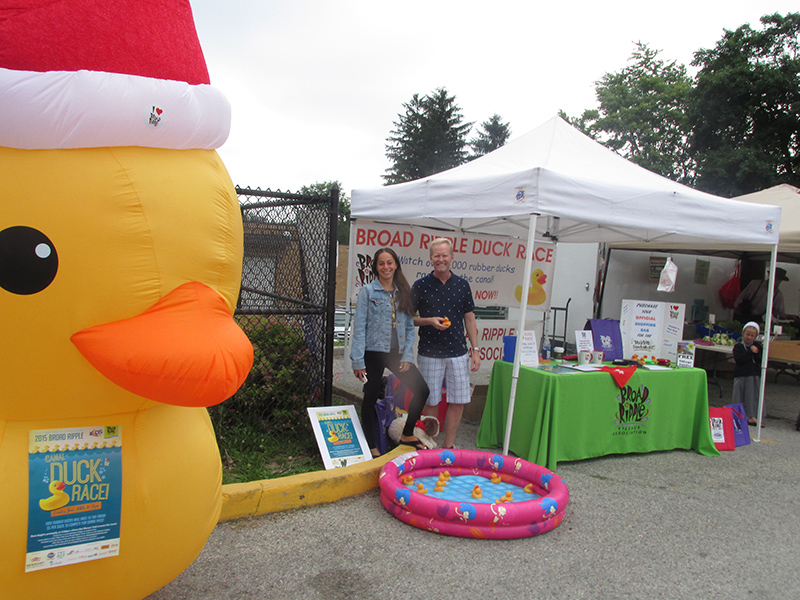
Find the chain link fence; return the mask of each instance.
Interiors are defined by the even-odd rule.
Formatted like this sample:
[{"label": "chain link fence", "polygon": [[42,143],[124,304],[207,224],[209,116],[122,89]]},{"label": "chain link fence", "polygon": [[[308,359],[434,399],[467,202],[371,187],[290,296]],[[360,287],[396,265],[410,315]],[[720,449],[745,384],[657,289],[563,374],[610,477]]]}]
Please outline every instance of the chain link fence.
[{"label": "chain link fence", "polygon": [[[244,225],[244,249],[242,283],[235,318],[254,346],[254,365],[245,382],[234,397],[210,410],[224,463],[228,468],[245,461],[256,470],[254,463],[264,459],[279,463],[301,456],[318,458],[318,452],[306,409],[310,406],[330,405],[332,394],[336,236],[339,191],[335,186],[329,196],[314,196],[237,187]],[[262,478],[264,474],[256,472],[255,477]]]}]

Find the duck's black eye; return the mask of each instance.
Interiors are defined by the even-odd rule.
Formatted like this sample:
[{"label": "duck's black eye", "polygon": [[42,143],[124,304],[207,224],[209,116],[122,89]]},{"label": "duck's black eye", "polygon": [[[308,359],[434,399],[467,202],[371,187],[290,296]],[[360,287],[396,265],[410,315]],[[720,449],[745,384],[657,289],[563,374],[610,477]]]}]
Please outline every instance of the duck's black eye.
[{"label": "duck's black eye", "polygon": [[11,293],[22,295],[35,294],[45,289],[55,278],[58,268],[58,257],[55,247],[48,237],[36,229],[24,226],[14,226],[0,231],[0,287]]}]

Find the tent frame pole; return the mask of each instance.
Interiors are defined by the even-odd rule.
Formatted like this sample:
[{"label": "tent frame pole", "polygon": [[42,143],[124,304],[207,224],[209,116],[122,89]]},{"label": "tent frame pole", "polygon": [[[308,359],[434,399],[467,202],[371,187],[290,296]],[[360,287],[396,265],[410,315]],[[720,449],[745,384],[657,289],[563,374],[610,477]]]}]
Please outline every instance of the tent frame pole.
[{"label": "tent frame pole", "polygon": [[520,303],[520,316],[518,324],[509,400],[503,448],[503,454],[508,455],[510,442],[512,423],[515,405],[518,380],[519,375],[522,343],[526,320],[528,288],[530,283],[536,232],[537,214],[532,212],[529,222],[526,252],[526,259]]},{"label": "tent frame pole", "polygon": [[760,442],[763,409],[767,374],[768,358],[768,353],[772,326],[773,306],[773,301],[775,290],[775,275],[778,245],[776,243],[772,248],[769,268],[768,281],[768,288],[767,303],[765,313],[765,322],[763,334],[763,348],[761,360],[761,372],[757,420],[755,441]]},{"label": "tent frame pole", "polygon": [[[598,319],[602,319],[604,293],[609,267],[612,249],[609,243],[600,243],[598,251],[602,255],[602,259],[598,256],[598,263],[602,261],[598,268],[598,277],[596,277],[594,294],[595,300],[594,305],[593,318]],[[599,276],[600,269],[602,269],[602,275]]]}]

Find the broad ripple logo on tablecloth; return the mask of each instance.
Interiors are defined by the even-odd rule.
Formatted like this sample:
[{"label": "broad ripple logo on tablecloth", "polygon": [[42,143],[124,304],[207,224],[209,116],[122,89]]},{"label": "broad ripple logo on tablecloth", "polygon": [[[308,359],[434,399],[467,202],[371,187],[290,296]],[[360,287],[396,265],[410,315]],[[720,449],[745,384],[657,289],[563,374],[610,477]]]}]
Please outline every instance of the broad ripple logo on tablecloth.
[{"label": "broad ripple logo on tablecloth", "polygon": [[615,423],[618,428],[614,435],[647,434],[646,430],[642,425],[649,421],[649,410],[648,406],[652,401],[648,388],[643,385],[635,388],[630,385],[626,385],[620,389],[617,397],[618,403],[618,411],[615,416]]}]

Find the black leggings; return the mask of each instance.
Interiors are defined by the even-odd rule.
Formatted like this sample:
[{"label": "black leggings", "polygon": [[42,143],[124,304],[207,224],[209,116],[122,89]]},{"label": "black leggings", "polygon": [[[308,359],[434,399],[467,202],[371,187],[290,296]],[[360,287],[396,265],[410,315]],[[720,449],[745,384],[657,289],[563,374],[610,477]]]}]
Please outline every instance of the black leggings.
[{"label": "black leggings", "polygon": [[408,370],[401,372],[399,368],[401,355],[397,353],[387,353],[371,351],[366,351],[364,357],[365,367],[368,380],[364,387],[364,393],[361,412],[361,417],[364,434],[370,449],[376,448],[375,431],[375,425],[377,420],[375,407],[380,391],[384,370],[387,368],[399,378],[413,394],[408,409],[408,418],[402,434],[406,436],[413,436],[413,429],[421,413],[429,394],[429,389],[416,366],[412,363]]}]

